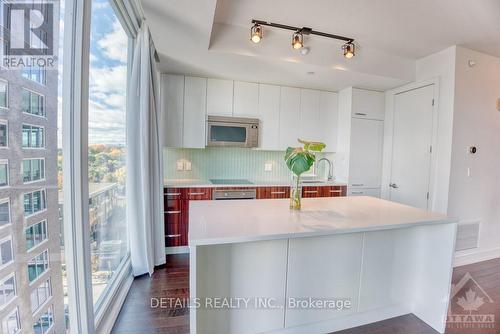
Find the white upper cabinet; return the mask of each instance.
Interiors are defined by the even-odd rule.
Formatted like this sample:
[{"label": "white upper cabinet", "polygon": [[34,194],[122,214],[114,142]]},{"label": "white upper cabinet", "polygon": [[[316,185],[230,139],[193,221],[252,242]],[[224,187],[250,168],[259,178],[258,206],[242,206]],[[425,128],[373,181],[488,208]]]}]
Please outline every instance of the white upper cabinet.
[{"label": "white upper cabinet", "polygon": [[207,78],[189,77],[185,77],[184,102],[183,131],[183,147],[188,148],[204,148],[206,143],[206,102],[207,82]]},{"label": "white upper cabinet", "polygon": [[382,154],[383,146],[383,122],[378,120],[369,120],[353,118],[351,126],[351,141],[349,167],[349,187],[372,188],[381,187]]},{"label": "white upper cabinet", "polygon": [[183,135],[183,121],[184,99],[184,76],[180,75],[164,75],[162,77],[161,101],[164,130],[164,146],[171,147],[182,147]]},{"label": "white upper cabinet", "polygon": [[286,150],[287,146],[295,147],[299,146],[297,139],[300,135],[300,88],[285,87],[281,87],[280,107],[279,128],[279,150]]},{"label": "white upper cabinet", "polygon": [[208,115],[229,116],[233,115],[233,80],[209,79],[207,81],[207,107],[206,105]]},{"label": "white upper cabinet", "polygon": [[382,120],[384,119],[385,109],[385,93],[354,88],[352,90],[352,117],[369,119]]},{"label": "white upper cabinet", "polygon": [[320,136],[319,140],[326,144],[325,152],[337,152],[338,124],[338,95],[337,93],[322,91],[320,94],[320,113],[319,117],[320,119],[320,124],[318,130]]},{"label": "white upper cabinet", "polygon": [[259,140],[259,148],[265,150],[279,150],[280,148],[279,144],[280,96],[280,86],[261,84],[260,83],[259,88],[258,118],[260,119]]},{"label": "white upper cabinet", "polygon": [[257,117],[259,113],[258,107],[259,99],[259,84],[254,83],[235,81],[234,84],[234,105],[233,116],[240,117]]},{"label": "white upper cabinet", "polygon": [[301,139],[312,141],[318,141],[322,140],[320,130],[320,91],[307,89],[300,89],[300,130],[299,134]]}]

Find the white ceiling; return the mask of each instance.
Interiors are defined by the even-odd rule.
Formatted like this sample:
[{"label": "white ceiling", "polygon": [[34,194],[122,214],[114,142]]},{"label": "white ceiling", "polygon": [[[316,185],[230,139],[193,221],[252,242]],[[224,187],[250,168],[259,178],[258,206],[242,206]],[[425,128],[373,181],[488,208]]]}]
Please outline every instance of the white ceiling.
[{"label": "white ceiling", "polygon": [[[415,60],[456,44],[500,57],[500,0],[311,0],[307,1],[289,0],[141,0],[161,61],[160,65],[162,72],[177,73],[226,78],[332,90],[338,90],[350,86],[384,90],[415,80]],[[317,30],[355,38],[359,50],[353,59],[347,60],[342,57],[340,49],[342,42],[316,36],[306,37],[305,43],[311,50],[306,57],[290,48],[291,32],[264,27],[264,37],[261,43],[256,45],[249,41],[250,22],[252,18],[297,26],[306,26]]]}]

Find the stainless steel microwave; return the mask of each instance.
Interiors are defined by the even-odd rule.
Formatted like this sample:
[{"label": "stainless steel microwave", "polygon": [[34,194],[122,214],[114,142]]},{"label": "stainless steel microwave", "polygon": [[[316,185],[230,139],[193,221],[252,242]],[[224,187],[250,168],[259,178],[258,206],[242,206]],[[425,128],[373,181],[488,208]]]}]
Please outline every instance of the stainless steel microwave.
[{"label": "stainless steel microwave", "polygon": [[230,117],[220,116],[207,116],[207,146],[228,147],[242,147],[249,148],[258,147],[259,129],[259,119],[249,118]]}]

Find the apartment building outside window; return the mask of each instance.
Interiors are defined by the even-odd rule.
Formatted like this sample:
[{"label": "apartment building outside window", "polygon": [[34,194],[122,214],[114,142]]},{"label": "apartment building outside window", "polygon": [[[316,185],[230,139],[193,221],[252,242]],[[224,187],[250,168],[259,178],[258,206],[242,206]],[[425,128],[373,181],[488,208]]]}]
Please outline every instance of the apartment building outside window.
[{"label": "apartment building outside window", "polygon": [[6,199],[1,199],[0,202],[0,228],[1,228],[10,224],[11,223],[10,218],[10,202],[8,198]]},{"label": "apartment building outside window", "polygon": [[7,108],[8,106],[8,82],[4,80],[0,80],[0,108]]},{"label": "apartment building outside window", "polygon": [[29,250],[31,249],[48,239],[47,219],[26,228],[26,249]]},{"label": "apartment building outside window", "polygon": [[29,281],[30,283],[34,281],[41,275],[49,268],[49,257],[48,250],[45,250],[37,256],[31,259],[28,263],[28,273]]},{"label": "apartment building outside window", "polygon": [[8,160],[2,159],[0,159],[0,187],[4,187],[9,185],[9,177],[8,164]]},{"label": "apartment building outside window", "polygon": [[24,194],[24,213],[25,217],[30,216],[47,209],[46,197],[46,193],[45,189],[41,189],[43,190],[39,190],[32,192]]},{"label": "apartment building outside window", "polygon": [[25,78],[43,85],[45,85],[46,81],[46,70],[45,68],[37,67],[24,68],[22,74]]},{"label": "apartment building outside window", "polygon": [[39,181],[45,179],[45,158],[36,158],[34,159],[23,159],[22,169],[23,181],[25,183]]},{"label": "apartment building outside window", "polygon": [[9,146],[8,145],[8,128],[7,121],[3,120],[0,120],[0,148]]},{"label": "apartment building outside window", "polygon": [[17,307],[3,320],[2,325],[3,333],[6,334],[16,334],[20,332],[21,327],[19,314],[19,310]]},{"label": "apartment building outside window", "polygon": [[38,126],[33,125],[23,124],[22,131],[22,148],[45,148],[45,131],[44,127]]},{"label": "apartment building outside window", "polygon": [[17,292],[16,291],[16,282],[15,275],[16,274],[12,273],[1,281],[0,282],[0,309],[1,309],[11,301],[15,298]]},{"label": "apartment building outside window", "polygon": [[8,237],[0,241],[0,268],[2,268],[7,265],[13,262],[14,258],[13,259],[12,238]]},{"label": "apartment building outside window", "polygon": [[53,306],[51,305],[46,312],[42,314],[39,318],[33,325],[33,330],[35,334],[42,334],[49,333],[49,332],[52,327],[54,323],[53,316]]},{"label": "apartment building outside window", "polygon": [[47,302],[52,295],[50,278],[49,278],[43,282],[36,288],[32,291],[31,296],[31,302],[32,312],[34,313],[42,306]]},{"label": "apartment building outside window", "polygon": [[42,95],[27,89],[23,87],[22,98],[22,112],[38,116],[45,116],[45,97]]}]

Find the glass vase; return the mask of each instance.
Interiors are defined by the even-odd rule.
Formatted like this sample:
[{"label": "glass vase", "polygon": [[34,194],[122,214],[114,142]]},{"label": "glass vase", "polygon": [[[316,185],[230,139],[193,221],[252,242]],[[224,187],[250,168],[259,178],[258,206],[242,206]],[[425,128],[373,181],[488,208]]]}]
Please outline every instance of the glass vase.
[{"label": "glass vase", "polygon": [[293,210],[300,210],[301,208],[302,191],[302,187],[300,181],[300,177],[295,176],[292,178],[292,182],[290,192],[290,209]]}]

